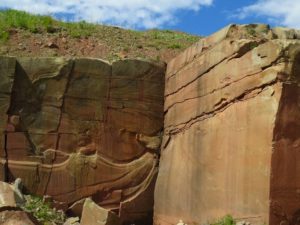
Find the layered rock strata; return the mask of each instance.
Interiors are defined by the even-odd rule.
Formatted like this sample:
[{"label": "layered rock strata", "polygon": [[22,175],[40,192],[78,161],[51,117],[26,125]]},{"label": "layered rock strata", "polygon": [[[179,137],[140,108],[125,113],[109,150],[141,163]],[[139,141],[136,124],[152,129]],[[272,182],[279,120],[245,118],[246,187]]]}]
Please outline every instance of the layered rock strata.
[{"label": "layered rock strata", "polygon": [[253,224],[296,224],[300,219],[299,195],[300,185],[300,129],[300,44],[298,40],[300,32],[281,28],[272,29],[263,25],[254,25],[240,26],[232,25],[215,34],[198,42],[171,61],[168,65],[165,83],[165,129],[163,139],[159,173],[155,191],[155,207],[154,224],[159,225],[175,224],[181,219],[188,224],[204,224],[215,221],[227,214],[232,214],[234,218],[249,221]]},{"label": "layered rock strata", "polygon": [[[163,100],[165,66],[141,60],[124,60],[110,64],[101,60],[85,58],[72,59],[60,58],[24,58],[0,57],[0,151],[1,160],[0,179],[9,182],[14,181],[18,176],[22,179],[26,192],[39,195],[49,195],[55,200],[69,205],[89,196],[98,204],[109,209],[120,211],[121,218],[131,220],[150,214],[153,206],[153,190],[152,186],[157,174],[157,150],[159,146],[160,134],[163,128]],[[140,206],[132,208],[132,203]],[[138,203],[143,199],[143,204]]]}]

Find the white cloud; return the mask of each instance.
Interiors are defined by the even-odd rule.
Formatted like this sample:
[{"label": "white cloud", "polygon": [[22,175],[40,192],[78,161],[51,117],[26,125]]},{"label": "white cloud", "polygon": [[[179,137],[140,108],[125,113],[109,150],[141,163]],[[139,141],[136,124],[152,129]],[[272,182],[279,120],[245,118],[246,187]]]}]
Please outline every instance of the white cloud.
[{"label": "white cloud", "polygon": [[21,10],[37,14],[43,14],[60,15],[68,13],[69,17],[64,16],[63,20],[71,17],[73,21],[84,20],[90,22],[95,22],[118,25],[119,26],[135,28],[152,28],[159,27],[166,24],[172,24],[177,21],[176,14],[179,10],[183,10],[198,11],[203,6],[208,6],[212,4],[213,0],[64,0],[0,0],[0,7]]},{"label": "white cloud", "polygon": [[298,0],[260,0],[256,3],[242,8],[239,12],[239,16],[240,18],[244,18],[253,15],[263,16],[267,16],[270,21],[276,24],[281,25],[282,25],[294,28],[300,28],[300,1]]}]

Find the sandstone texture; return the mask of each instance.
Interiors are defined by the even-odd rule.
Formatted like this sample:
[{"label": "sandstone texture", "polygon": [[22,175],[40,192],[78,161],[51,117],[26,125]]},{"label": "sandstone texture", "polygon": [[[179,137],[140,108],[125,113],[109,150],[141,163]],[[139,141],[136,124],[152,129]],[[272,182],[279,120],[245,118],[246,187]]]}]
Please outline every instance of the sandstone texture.
[{"label": "sandstone texture", "polygon": [[82,217],[80,223],[82,225],[92,225],[90,224],[97,225],[121,225],[120,220],[118,216],[114,213],[110,211],[99,206],[89,198],[87,198],[84,203],[82,214]]},{"label": "sandstone texture", "polygon": [[32,216],[25,212],[20,210],[3,210],[5,211],[0,211],[0,224],[3,225],[39,225],[41,224],[32,217]]},{"label": "sandstone texture", "polygon": [[281,28],[270,29],[267,25],[249,25],[243,26],[231,25],[190,47],[168,64],[165,82],[164,132],[161,150],[160,168],[155,190],[154,224],[159,225],[175,224],[181,219],[188,224],[206,224],[229,214],[238,220],[245,220],[255,224],[268,224],[272,225],[287,224],[298,224],[300,217],[300,160],[300,81],[300,40],[300,32]]},{"label": "sandstone texture", "polygon": [[[101,60],[89,58],[78,58],[74,59],[60,58],[26,58],[0,57],[0,179],[11,183],[17,178],[22,178],[25,192],[42,196],[47,195],[52,197],[56,201],[69,205],[90,196],[96,203],[106,208],[122,212],[121,217],[134,219],[149,215],[153,206],[153,185],[157,172],[159,141],[163,127],[163,101],[165,65],[158,64],[141,60],[123,60],[110,64]],[[140,208],[131,206],[136,203]],[[147,199],[143,204],[138,202]],[[125,210],[120,209],[121,205]]]},{"label": "sandstone texture", "polygon": [[19,206],[23,203],[22,199],[25,197],[19,195],[21,194],[16,186],[17,185],[13,185],[3,182],[0,181],[0,224],[3,225],[36,225],[40,224],[32,215],[26,212],[22,211],[22,210]]},{"label": "sandstone texture", "polygon": [[4,182],[0,182],[0,209],[3,208],[13,208],[17,207],[17,203],[16,194],[13,188],[13,186]]}]

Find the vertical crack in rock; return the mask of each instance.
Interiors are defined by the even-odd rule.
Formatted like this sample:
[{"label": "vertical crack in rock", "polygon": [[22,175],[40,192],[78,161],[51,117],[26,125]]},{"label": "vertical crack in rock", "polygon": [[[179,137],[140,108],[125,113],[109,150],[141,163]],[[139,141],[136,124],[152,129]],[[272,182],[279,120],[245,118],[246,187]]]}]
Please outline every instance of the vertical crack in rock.
[{"label": "vertical crack in rock", "polygon": [[10,102],[13,83],[15,76],[16,64],[16,60],[12,57],[0,57],[0,167],[1,165],[0,179],[3,180],[8,181],[9,177],[8,162],[7,139],[7,131],[10,129],[7,126],[8,119],[7,116],[7,110],[8,112]]},{"label": "vertical crack in rock", "polygon": [[[60,114],[58,126],[56,131],[58,132],[59,131],[58,130],[61,125],[62,118],[63,114],[63,111],[65,103],[65,96],[68,90],[70,83],[70,77],[73,71],[74,67],[74,61],[72,60],[70,60],[70,65],[71,63],[70,69],[66,76],[67,76],[67,80],[62,96],[62,102],[60,108]],[[54,154],[50,154],[51,159],[50,160],[51,167],[49,172],[48,179],[45,185],[45,189],[43,195],[46,195],[47,193],[48,186],[52,175],[54,164],[55,161],[57,156],[57,151],[50,151]],[[57,138],[56,144],[55,145],[55,149],[59,149],[60,135],[60,133],[58,133]],[[44,153],[44,157],[48,157],[45,155]],[[61,71],[58,73],[61,74]]]},{"label": "vertical crack in rock", "polygon": [[8,158],[7,143],[7,132],[5,129],[4,134],[4,147],[3,145],[4,151],[4,155],[5,153],[4,157],[3,168],[4,166],[3,171],[3,181],[8,182],[9,182],[9,175],[8,162]]}]

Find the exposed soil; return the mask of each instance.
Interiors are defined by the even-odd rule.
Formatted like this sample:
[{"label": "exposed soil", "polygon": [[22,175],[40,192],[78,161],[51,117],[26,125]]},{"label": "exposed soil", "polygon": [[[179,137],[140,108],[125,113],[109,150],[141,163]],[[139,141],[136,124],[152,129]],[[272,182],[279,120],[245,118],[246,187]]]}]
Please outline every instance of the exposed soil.
[{"label": "exposed soil", "polygon": [[[0,55],[19,56],[37,56],[41,57],[46,56],[86,57],[102,58],[111,61],[126,58],[148,58],[154,60],[167,62],[174,57],[185,48],[195,42],[197,38],[190,40],[178,39],[178,44],[171,46],[165,46],[165,44],[159,40],[152,40],[147,33],[137,35],[132,35],[126,30],[115,27],[110,27],[110,34],[102,34],[103,37],[97,35],[93,35],[86,37],[74,38],[64,32],[54,33],[33,33],[29,31],[21,29],[9,29],[10,36],[8,40],[4,42],[0,42]],[[156,31],[147,31],[151,33]]]}]

